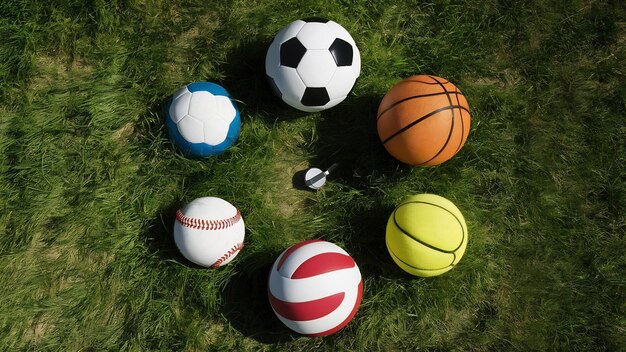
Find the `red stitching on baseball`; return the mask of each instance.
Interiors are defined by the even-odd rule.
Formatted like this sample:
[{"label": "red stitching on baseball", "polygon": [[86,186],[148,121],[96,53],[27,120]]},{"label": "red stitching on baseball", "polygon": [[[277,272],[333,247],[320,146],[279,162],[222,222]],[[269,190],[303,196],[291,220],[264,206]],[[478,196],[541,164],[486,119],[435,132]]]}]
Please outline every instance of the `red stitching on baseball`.
[{"label": "red stitching on baseball", "polygon": [[215,268],[219,267],[222,263],[244,247],[244,245],[241,241],[241,243],[238,243],[234,246],[226,253],[215,262],[211,267],[211,268]]},{"label": "red stitching on baseball", "polygon": [[204,230],[219,230],[227,228],[232,226],[238,222],[241,218],[241,215],[238,209],[236,209],[236,213],[233,217],[226,219],[212,220],[208,220],[188,217],[183,214],[180,208],[176,213],[176,218],[183,226],[195,229]]}]

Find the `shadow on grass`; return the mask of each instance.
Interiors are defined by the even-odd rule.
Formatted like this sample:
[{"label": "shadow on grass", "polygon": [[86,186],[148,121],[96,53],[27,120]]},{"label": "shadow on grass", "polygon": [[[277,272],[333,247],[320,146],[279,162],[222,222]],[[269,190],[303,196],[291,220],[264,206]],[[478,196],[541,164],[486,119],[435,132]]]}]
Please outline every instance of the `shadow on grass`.
[{"label": "shadow on grass", "polygon": [[[245,336],[264,344],[273,344],[290,341],[297,339],[301,336],[287,328],[276,316],[270,306],[267,296],[269,271],[278,254],[265,251],[256,251],[237,259],[237,270],[219,294],[222,300],[220,310],[221,314],[226,318],[233,328]],[[388,253],[385,244],[385,229],[387,220],[394,208],[378,207],[377,208],[357,213],[346,220],[348,230],[345,237],[345,248],[351,255],[359,267],[363,280],[383,278],[392,280],[412,278],[395,265]]]},{"label": "shadow on grass", "polygon": [[229,52],[222,68],[225,76],[224,81],[220,83],[230,92],[232,96],[239,104],[243,116],[253,115],[261,118],[268,123],[279,121],[292,120],[308,114],[293,108],[282,101],[272,90],[267,80],[265,72],[265,58],[267,50],[271,42],[271,38],[265,39],[255,39],[241,44]]},{"label": "shadow on grass", "polygon": [[349,97],[338,106],[322,112],[317,128],[318,139],[315,145],[315,155],[310,162],[312,166],[323,168],[336,162],[340,165],[333,174],[332,179],[358,189],[369,188],[370,180],[380,177],[400,177],[409,167],[398,162],[387,153],[379,139],[376,128],[376,113],[381,97],[377,95],[364,95],[356,97]]},{"label": "shadow on grass", "polygon": [[389,217],[394,209],[390,207],[375,207],[375,208],[354,214],[347,220],[350,230],[349,236],[345,236],[346,250],[353,258],[359,267],[364,280],[371,278],[404,279],[408,277],[393,261],[386,247],[385,240],[386,225]]},{"label": "shadow on grass", "polygon": [[179,251],[175,243],[173,231],[176,213],[182,203],[180,201],[176,201],[159,209],[158,213],[155,217],[149,224],[146,231],[147,244],[151,252],[155,252],[162,260],[173,260],[192,268],[207,269],[186,259]]},{"label": "shadow on grass", "polygon": [[256,252],[237,263],[238,271],[229,281],[220,294],[222,298],[221,312],[235,329],[244,335],[264,344],[273,344],[293,340],[299,336],[287,328],[276,316],[271,308],[267,294],[269,272],[276,256],[272,253],[262,252]]},{"label": "shadow on grass", "polygon": [[307,171],[307,169],[303,169],[305,170],[300,170],[295,173],[294,174],[292,178],[292,186],[294,189],[301,190],[309,190],[311,189],[307,187],[305,183],[305,175]]}]

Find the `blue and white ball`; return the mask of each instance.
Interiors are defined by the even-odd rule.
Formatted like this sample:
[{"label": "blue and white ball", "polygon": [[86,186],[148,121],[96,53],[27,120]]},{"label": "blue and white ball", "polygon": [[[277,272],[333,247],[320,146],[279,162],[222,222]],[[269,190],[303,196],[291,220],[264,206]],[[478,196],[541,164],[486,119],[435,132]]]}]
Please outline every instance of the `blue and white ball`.
[{"label": "blue and white ball", "polygon": [[220,154],[236,142],[241,128],[240,114],[236,105],[226,90],[220,85],[209,82],[195,82],[184,87],[175,93],[166,108],[166,124],[169,135],[174,144],[186,154],[195,157],[205,157]]}]

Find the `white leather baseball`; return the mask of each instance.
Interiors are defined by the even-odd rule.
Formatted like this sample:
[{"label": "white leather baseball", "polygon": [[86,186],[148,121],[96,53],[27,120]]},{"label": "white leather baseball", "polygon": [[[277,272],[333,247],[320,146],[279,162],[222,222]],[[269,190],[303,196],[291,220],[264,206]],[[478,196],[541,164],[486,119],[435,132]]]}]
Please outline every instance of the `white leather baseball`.
[{"label": "white leather baseball", "polygon": [[215,268],[226,264],[233,260],[242,248],[245,232],[245,225],[240,213],[233,205],[222,199],[214,197],[205,197],[196,199],[177,211],[174,229],[174,239],[179,250],[187,259],[196,264],[207,267]]}]

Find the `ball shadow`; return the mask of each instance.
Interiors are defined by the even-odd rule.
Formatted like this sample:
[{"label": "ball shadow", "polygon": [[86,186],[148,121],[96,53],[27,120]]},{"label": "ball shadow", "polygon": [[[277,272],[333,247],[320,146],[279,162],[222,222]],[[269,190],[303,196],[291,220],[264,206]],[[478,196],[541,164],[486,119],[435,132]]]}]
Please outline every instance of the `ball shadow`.
[{"label": "ball shadow", "polygon": [[265,57],[272,38],[254,38],[249,41],[241,43],[229,52],[222,67],[224,74],[224,82],[220,82],[231,94],[234,99],[238,101],[243,115],[248,116],[252,115],[257,116],[269,123],[278,121],[293,120],[308,114],[298,110],[283,102],[272,90],[268,82],[265,70]]},{"label": "ball shadow", "polygon": [[176,213],[182,203],[179,201],[175,201],[159,209],[158,213],[149,223],[145,231],[145,237],[149,250],[154,253],[163,260],[172,260],[192,268],[203,269],[207,268],[196,264],[190,261],[183,256],[178,249],[175,243],[173,231]]},{"label": "ball shadow", "polygon": [[355,214],[348,219],[349,227],[352,231],[345,239],[346,249],[354,259],[358,266],[364,279],[371,278],[406,279],[407,275],[394,263],[387,249],[385,242],[385,234],[387,221],[394,209],[391,207],[376,207]]},{"label": "ball shadow", "polygon": [[273,344],[296,339],[298,335],[289,330],[276,316],[271,307],[267,297],[268,281],[269,272],[278,253],[256,252],[244,258],[237,264],[238,272],[230,278],[229,282],[220,293],[222,299],[221,312],[228,320],[233,327],[242,334],[264,344]]},{"label": "ball shadow", "polygon": [[336,162],[340,165],[333,174],[333,178],[354,188],[361,189],[367,188],[370,184],[370,180],[382,177],[398,177],[411,168],[406,165],[401,164],[387,153],[378,137],[376,126],[376,115],[381,96],[372,94],[355,97],[349,97],[336,107],[323,111],[317,125],[318,140],[315,144],[315,156],[310,161],[311,165],[330,165]]},{"label": "ball shadow", "polygon": [[305,191],[314,192],[316,191],[312,189],[307,186],[305,182],[305,176],[308,169],[298,171],[293,175],[292,180],[292,187],[295,189]]}]

